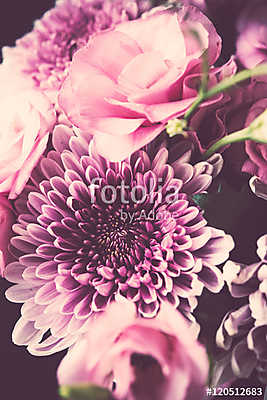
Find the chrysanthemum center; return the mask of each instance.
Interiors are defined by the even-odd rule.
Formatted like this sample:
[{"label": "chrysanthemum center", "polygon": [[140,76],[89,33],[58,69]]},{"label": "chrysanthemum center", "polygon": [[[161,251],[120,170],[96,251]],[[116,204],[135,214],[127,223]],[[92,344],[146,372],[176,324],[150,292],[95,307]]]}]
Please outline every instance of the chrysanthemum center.
[{"label": "chrysanthemum center", "polygon": [[118,221],[115,221],[109,225],[105,223],[102,227],[101,232],[98,231],[99,235],[97,238],[97,242],[100,248],[104,248],[102,250],[108,252],[109,255],[113,255],[117,256],[121,253],[129,252],[132,247],[134,242],[134,238],[125,228],[120,225]]},{"label": "chrysanthemum center", "polygon": [[[139,221],[123,221],[120,216],[115,214],[105,218],[100,217],[95,221],[94,230],[90,232],[88,238],[84,241],[84,245],[89,249],[89,258],[92,253],[94,261],[98,265],[110,265],[116,263],[119,265],[126,265],[135,259],[135,262],[139,261],[143,258],[142,243],[144,239],[141,235],[143,231]],[[140,251],[136,251],[138,247]]]}]

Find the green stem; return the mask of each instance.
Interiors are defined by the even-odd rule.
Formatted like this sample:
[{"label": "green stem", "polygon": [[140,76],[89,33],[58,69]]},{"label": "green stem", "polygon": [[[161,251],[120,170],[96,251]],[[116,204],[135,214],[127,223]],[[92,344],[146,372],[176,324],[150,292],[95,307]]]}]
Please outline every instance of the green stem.
[{"label": "green stem", "polygon": [[251,139],[250,138],[250,134],[251,130],[250,126],[239,131],[233,133],[222,138],[211,146],[208,150],[204,153],[203,158],[207,159],[219,149],[224,146],[227,145],[238,142],[240,142]]},{"label": "green stem", "polygon": [[184,119],[186,120],[190,119],[189,118],[194,112],[198,107],[206,98],[207,93],[205,94],[201,91],[198,95],[198,96],[194,102],[187,111],[184,116]]},{"label": "green stem", "polygon": [[208,58],[207,51],[205,51],[202,56],[202,76],[200,89],[199,94],[201,95],[205,94],[207,91],[209,76],[209,63]]},{"label": "green stem", "polygon": [[235,85],[255,76],[267,75],[267,64],[263,64],[258,66],[251,70],[247,69],[240,72],[230,77],[226,78],[206,92],[204,94],[201,90],[197,98],[185,114],[184,119],[188,120],[200,104],[204,101],[208,99],[229,89]]}]

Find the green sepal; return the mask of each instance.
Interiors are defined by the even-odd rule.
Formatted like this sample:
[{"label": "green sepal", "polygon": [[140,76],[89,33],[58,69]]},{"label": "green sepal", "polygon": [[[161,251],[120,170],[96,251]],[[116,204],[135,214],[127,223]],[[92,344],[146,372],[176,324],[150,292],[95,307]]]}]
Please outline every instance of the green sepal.
[{"label": "green sepal", "polygon": [[60,386],[59,391],[60,396],[64,399],[73,400],[113,400],[113,398],[111,394],[108,390],[98,386],[91,384],[79,384],[81,385],[69,386],[66,385]]}]

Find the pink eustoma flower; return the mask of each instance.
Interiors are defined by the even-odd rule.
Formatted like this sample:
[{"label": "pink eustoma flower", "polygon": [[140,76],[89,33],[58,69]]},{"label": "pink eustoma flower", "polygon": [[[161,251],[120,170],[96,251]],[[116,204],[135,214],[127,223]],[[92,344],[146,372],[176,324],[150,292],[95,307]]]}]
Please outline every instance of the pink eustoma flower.
[{"label": "pink eustoma flower", "polygon": [[[184,6],[177,12],[159,9],[137,20],[120,23],[116,28],[95,34],[89,41],[88,45],[76,52],[71,63],[69,74],[63,85],[59,97],[59,103],[73,124],[85,132],[89,132],[94,135],[97,152],[113,161],[120,161],[149,142],[163,130],[168,119],[183,116],[196,97],[201,70],[202,53],[207,50],[210,66],[216,61],[221,49],[221,40],[211,22],[197,8]],[[217,80],[215,69],[210,74],[210,84],[215,84]],[[193,29],[198,31],[199,40],[192,34]]]},{"label": "pink eustoma flower", "polygon": [[15,221],[15,215],[11,204],[5,196],[0,195],[0,276],[4,277],[5,266],[11,261],[11,256],[8,251],[9,241],[12,235],[12,226]]},{"label": "pink eustoma flower", "polygon": [[157,317],[149,320],[136,317],[135,310],[130,302],[112,304],[104,313],[93,319],[88,327],[88,332],[69,351],[60,364],[58,370],[58,380],[61,385],[72,385],[84,383],[92,383],[109,388],[117,400],[144,400],[148,399],[159,400],[193,400],[203,397],[203,391],[208,372],[208,360],[204,349],[196,340],[192,329],[181,315],[171,306],[164,302]]},{"label": "pink eustoma flower", "polygon": [[1,111],[0,116],[0,193],[4,193],[9,194],[10,199],[16,198],[22,191],[41,155],[45,151],[48,139],[48,135],[52,128],[55,122],[55,113],[48,99],[44,95],[33,90],[26,90],[2,99],[0,107]]}]

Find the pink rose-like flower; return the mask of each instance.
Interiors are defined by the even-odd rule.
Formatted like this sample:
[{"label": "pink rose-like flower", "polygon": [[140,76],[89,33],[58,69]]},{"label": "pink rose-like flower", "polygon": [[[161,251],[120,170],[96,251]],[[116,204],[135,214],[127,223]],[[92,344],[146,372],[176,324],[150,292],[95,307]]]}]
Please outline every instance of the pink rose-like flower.
[{"label": "pink rose-like flower", "polygon": [[58,380],[60,385],[72,385],[84,383],[92,383],[109,388],[117,400],[144,400],[148,399],[159,400],[194,400],[202,397],[203,391],[208,373],[208,360],[204,349],[196,340],[192,329],[181,315],[170,305],[163,303],[160,311],[156,318],[148,320],[136,316],[134,306],[127,301],[111,305],[105,312],[91,320],[88,326],[88,331],[69,351],[58,367]]},{"label": "pink rose-like flower", "polygon": [[239,16],[237,27],[239,34],[236,45],[236,53],[243,65],[247,68],[254,68],[258,63],[267,62],[267,27],[266,23],[267,15],[267,3],[263,0],[257,0],[252,2],[250,1]]},{"label": "pink rose-like flower", "polygon": [[[267,184],[267,144],[254,142],[249,140],[245,144],[245,149],[247,154],[249,158],[244,164],[242,169],[243,171],[256,176],[264,183]],[[259,115],[264,112],[267,108],[267,98],[258,101],[252,106],[248,115],[246,122],[246,127]],[[265,130],[267,129],[265,126]]]},{"label": "pink rose-like flower", "polygon": [[[220,54],[221,41],[212,24],[197,8],[184,6],[177,13],[169,10],[155,12],[140,19],[119,24],[116,28],[95,34],[89,41],[88,45],[76,52],[70,67],[69,75],[64,83],[59,96],[59,103],[72,123],[82,130],[93,134],[98,152],[112,161],[119,161],[149,142],[163,130],[168,119],[183,116],[196,97],[201,69],[201,56],[206,49],[211,66]],[[210,72],[210,83],[214,84],[218,81],[214,73]],[[199,40],[194,37],[193,30],[198,32]]]},{"label": "pink rose-like flower", "polygon": [[12,226],[15,221],[15,215],[11,204],[5,196],[0,195],[0,274],[3,278],[4,274],[5,267],[10,261],[11,257],[8,250],[9,241],[12,235]]},{"label": "pink rose-like flower", "polygon": [[10,96],[1,100],[0,111],[0,193],[9,193],[9,198],[14,200],[23,189],[32,171],[46,147],[49,133],[53,127],[55,120],[55,113],[48,99],[42,94],[32,90],[26,90]]}]

